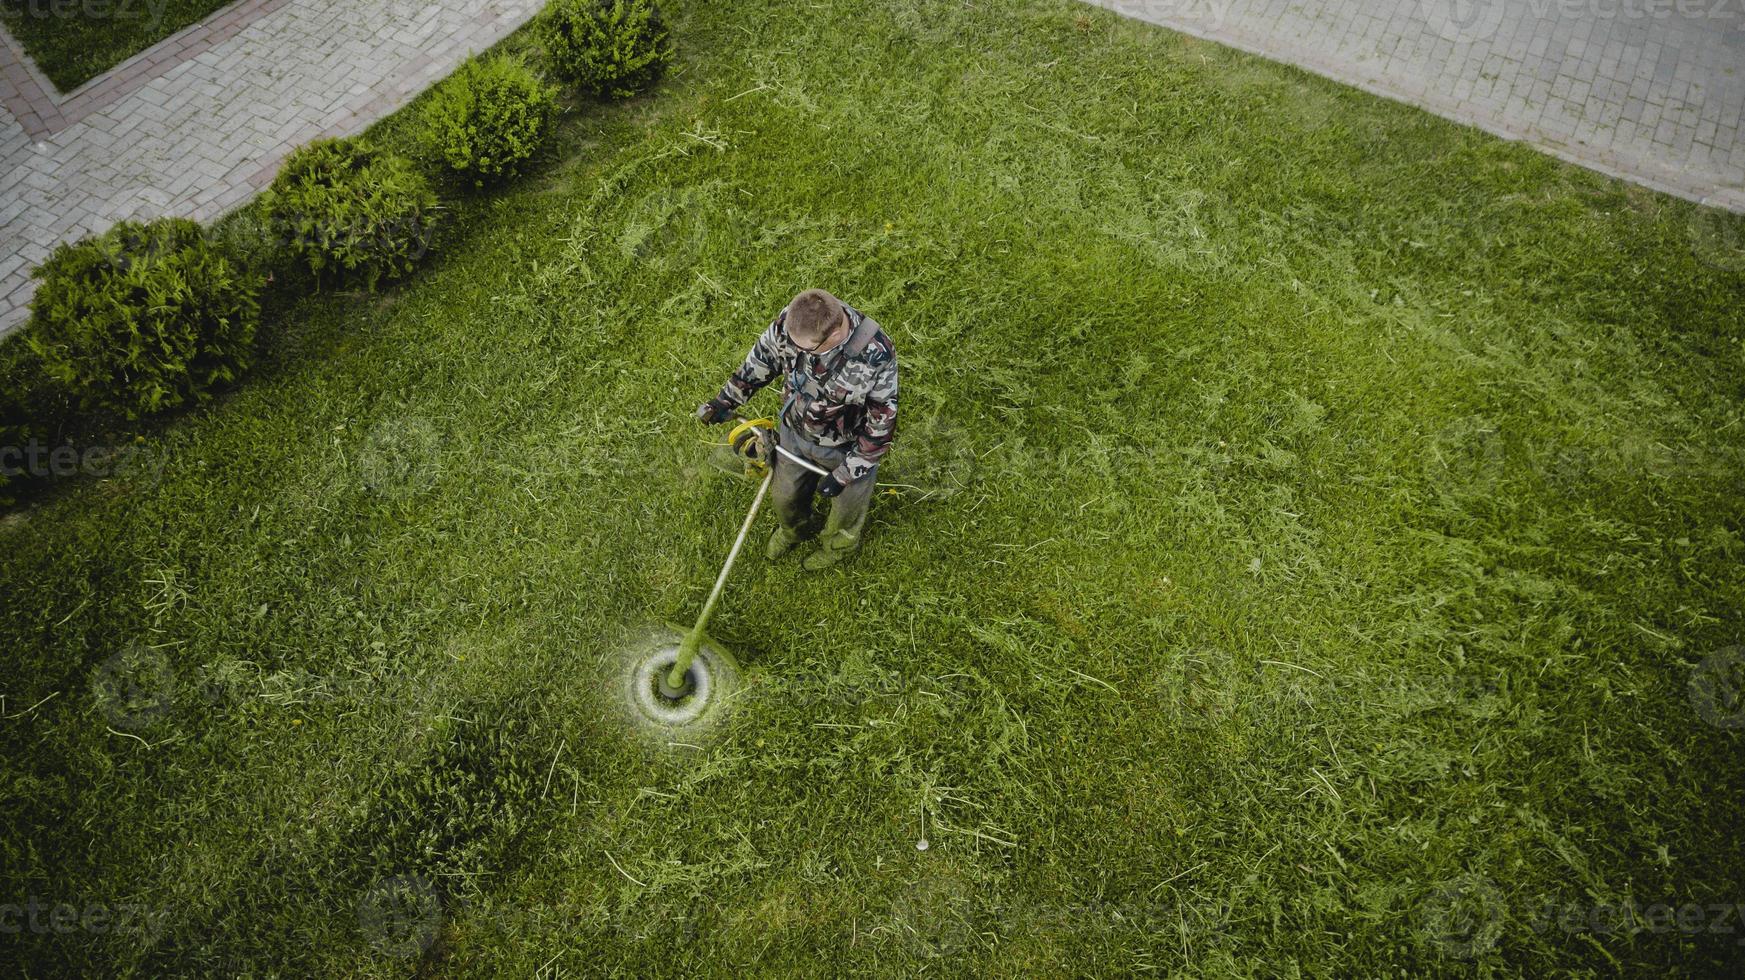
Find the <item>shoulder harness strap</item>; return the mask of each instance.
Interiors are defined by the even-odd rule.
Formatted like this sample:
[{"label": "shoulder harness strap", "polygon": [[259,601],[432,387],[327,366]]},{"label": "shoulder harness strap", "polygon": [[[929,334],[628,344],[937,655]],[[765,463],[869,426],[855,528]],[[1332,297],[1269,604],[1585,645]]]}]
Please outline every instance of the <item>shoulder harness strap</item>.
[{"label": "shoulder harness strap", "polygon": [[846,353],[851,356],[859,356],[870,344],[880,328],[878,323],[870,317],[861,314],[861,318],[858,325],[845,343]]}]

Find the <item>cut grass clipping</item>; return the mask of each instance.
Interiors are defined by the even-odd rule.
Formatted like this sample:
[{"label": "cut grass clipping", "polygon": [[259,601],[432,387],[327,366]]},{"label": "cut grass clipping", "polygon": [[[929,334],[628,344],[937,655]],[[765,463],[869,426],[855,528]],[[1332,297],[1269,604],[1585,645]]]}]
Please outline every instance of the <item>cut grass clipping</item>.
[{"label": "cut grass clipping", "polygon": [[[147,435],[143,475],[78,480],[4,523],[0,596],[5,901],[40,902],[4,954],[30,975],[735,976],[795,973],[1104,976],[1728,975],[1741,956],[1741,667],[1745,442],[1739,224],[1302,73],[1066,2],[749,2],[665,5],[679,60],[647,97],[565,113],[547,151],[502,192],[444,194],[456,213],[443,247],[388,293],[283,291],[268,298],[259,366],[234,393]],[[690,417],[789,296],[826,286],[885,323],[904,359],[900,429],[859,557],[827,575],[744,555],[709,628],[742,666],[740,692],[706,739],[650,739],[623,723],[609,658],[632,623],[693,620],[749,503],[747,484],[708,467],[711,433]],[[371,136],[404,152],[404,116]],[[73,932],[51,925],[57,903],[79,910]]]}]

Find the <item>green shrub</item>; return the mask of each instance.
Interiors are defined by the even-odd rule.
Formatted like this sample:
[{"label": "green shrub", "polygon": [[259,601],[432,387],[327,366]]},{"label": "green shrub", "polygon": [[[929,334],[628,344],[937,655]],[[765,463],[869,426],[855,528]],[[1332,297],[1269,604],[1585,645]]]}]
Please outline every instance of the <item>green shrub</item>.
[{"label": "green shrub", "polygon": [[425,144],[452,170],[480,185],[512,176],[539,147],[546,134],[555,108],[555,90],[545,85],[531,69],[516,59],[500,56],[482,60],[471,60],[437,88],[423,110]]},{"label": "green shrub", "polygon": [[145,224],[122,222],[103,235],[58,247],[34,274],[39,281],[25,338],[48,374],[67,387],[85,406],[97,406],[136,418],[206,397],[213,388],[235,381],[246,369],[259,316],[258,279],[241,268],[228,251],[208,240],[195,222],[171,218]]},{"label": "green shrub", "polygon": [[311,143],[292,154],[262,198],[269,231],[317,275],[359,276],[373,289],[382,277],[395,278],[410,271],[431,247],[436,199],[427,182],[405,158],[380,151],[362,139],[324,139]]},{"label": "green shrub", "polygon": [[552,0],[541,16],[538,33],[558,73],[591,94],[625,99],[655,81],[673,56],[658,8],[649,0]]}]

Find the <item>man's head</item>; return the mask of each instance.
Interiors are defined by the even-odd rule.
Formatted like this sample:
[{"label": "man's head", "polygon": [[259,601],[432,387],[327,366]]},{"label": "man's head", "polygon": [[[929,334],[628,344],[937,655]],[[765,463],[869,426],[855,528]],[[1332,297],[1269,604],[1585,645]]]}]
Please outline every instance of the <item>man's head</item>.
[{"label": "man's head", "polygon": [[798,346],[810,352],[821,352],[838,345],[847,334],[847,324],[843,304],[831,294],[821,289],[809,289],[795,296],[787,308],[785,325],[789,338]]}]

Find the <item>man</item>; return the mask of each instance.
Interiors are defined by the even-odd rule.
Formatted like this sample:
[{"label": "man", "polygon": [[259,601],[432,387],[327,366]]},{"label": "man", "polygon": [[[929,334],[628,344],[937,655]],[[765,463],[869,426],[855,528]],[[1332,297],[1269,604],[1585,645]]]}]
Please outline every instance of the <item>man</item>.
[{"label": "man", "polygon": [[775,454],[772,488],[781,521],[765,549],[770,559],[780,558],[817,531],[812,506],[814,492],[833,501],[817,550],[802,563],[809,571],[831,567],[854,553],[859,545],[879,463],[891,446],[895,429],[899,372],[891,341],[876,322],[820,288],[799,293],[757,340],[743,363],[718,394],[698,408],[698,418],[708,425],[731,419],[733,410],[778,376],[786,377],[778,427],[778,445],[828,472],[822,478],[779,453]]}]

